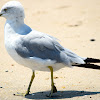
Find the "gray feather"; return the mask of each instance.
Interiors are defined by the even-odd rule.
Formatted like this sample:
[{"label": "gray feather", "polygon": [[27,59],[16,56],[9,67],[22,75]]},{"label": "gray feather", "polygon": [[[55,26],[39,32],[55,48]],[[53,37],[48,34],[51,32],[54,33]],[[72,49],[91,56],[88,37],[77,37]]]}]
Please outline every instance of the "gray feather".
[{"label": "gray feather", "polygon": [[33,34],[33,37],[31,37],[28,35],[21,39],[21,42],[17,44],[15,49],[18,54],[22,57],[24,58],[33,57],[37,57],[43,59],[47,59],[56,60],[56,62],[62,62],[61,55],[61,51],[62,51],[64,50],[62,46],[57,42],[56,41],[55,39],[50,37],[47,35],[43,36],[42,34],[42,36],[38,34],[38,36],[37,38],[35,34]]},{"label": "gray feather", "polygon": [[37,57],[43,59],[49,59],[54,60],[59,63],[63,63],[67,65],[71,66],[71,63],[75,62],[73,61],[80,62],[82,59],[72,52],[71,51],[64,48],[58,43],[56,39],[50,36],[40,32],[34,31],[33,33],[33,30],[30,34],[26,35],[21,38],[21,42],[20,42],[17,44],[15,49],[18,54],[19,55],[24,58],[35,57]]}]

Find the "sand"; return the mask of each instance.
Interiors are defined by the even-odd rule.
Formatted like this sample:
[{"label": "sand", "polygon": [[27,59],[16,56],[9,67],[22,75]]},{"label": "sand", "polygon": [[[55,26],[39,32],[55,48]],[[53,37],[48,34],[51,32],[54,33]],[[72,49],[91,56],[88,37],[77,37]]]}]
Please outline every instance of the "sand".
[{"label": "sand", "polygon": [[[81,56],[85,57],[89,57],[100,58],[100,1],[98,0],[20,0],[20,1],[23,5],[25,9],[26,16],[25,21],[25,23],[34,29],[51,35],[59,39],[61,44],[65,47],[70,49],[74,52]],[[28,86],[31,77],[32,71],[28,68],[17,64],[7,53],[4,46],[4,26],[5,20],[4,18],[0,18],[0,100],[17,100],[38,99],[57,99],[78,100],[100,100],[100,71],[98,70],[74,67],[75,68],[70,68],[66,67],[58,71],[54,72],[54,78],[55,84],[58,90],[58,92],[54,94],[54,97],[50,98],[49,98],[45,95],[48,95],[50,91],[50,74],[51,73],[47,72],[36,71],[36,76],[32,85],[31,90],[31,95],[25,96],[27,97],[17,96],[12,95],[18,92],[25,92]],[[10,0],[0,0],[0,9],[5,3]],[[95,41],[91,41],[92,38]]]}]

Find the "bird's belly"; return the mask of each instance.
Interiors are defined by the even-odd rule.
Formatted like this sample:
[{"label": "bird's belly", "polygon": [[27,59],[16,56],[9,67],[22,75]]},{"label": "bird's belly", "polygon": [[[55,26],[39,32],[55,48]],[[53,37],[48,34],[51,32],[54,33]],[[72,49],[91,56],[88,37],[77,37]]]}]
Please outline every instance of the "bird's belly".
[{"label": "bird's belly", "polygon": [[55,71],[56,71],[64,67],[65,67],[65,65],[61,63],[56,63],[56,61],[53,61],[49,59],[42,59],[35,57],[23,58],[19,55],[17,53],[13,48],[10,48],[10,46],[5,48],[7,49],[7,51],[12,58],[18,63],[21,65],[22,65],[29,68],[33,70],[46,71],[50,71],[48,67],[48,66],[52,66],[54,70]]}]

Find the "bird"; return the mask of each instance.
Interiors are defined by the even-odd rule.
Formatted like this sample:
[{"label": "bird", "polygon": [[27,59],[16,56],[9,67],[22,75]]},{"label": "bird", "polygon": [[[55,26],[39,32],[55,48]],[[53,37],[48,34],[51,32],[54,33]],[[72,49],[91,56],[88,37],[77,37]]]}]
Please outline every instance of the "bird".
[{"label": "bird", "polygon": [[88,68],[96,69],[100,69],[100,66],[92,63],[100,63],[100,59],[91,58],[85,57],[81,57],[76,54],[70,50],[66,48],[65,48],[59,43],[58,39],[52,36],[45,33],[40,32],[31,28],[27,25],[24,22],[25,15],[24,11],[24,7],[22,5],[19,1],[10,1],[3,5],[0,12],[0,17],[4,17],[6,20],[5,26],[4,29],[4,39],[5,47],[8,53],[17,63],[21,65],[29,68],[32,70],[32,74],[30,82],[27,91],[24,93],[19,93],[14,95],[20,95],[25,96],[29,95],[31,86],[33,81],[35,77],[35,70],[42,71],[47,71],[51,73],[51,90],[49,96],[50,97],[54,96],[53,95],[53,93],[57,92],[57,89],[54,83],[53,76],[53,72],[58,70],[64,67],[75,67],[73,66]]}]

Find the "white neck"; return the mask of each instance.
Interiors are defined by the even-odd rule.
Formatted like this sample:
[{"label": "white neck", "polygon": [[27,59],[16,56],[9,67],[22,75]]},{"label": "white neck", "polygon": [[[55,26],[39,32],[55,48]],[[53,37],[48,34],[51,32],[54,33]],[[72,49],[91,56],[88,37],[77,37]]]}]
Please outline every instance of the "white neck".
[{"label": "white neck", "polygon": [[[27,34],[31,31],[33,30],[28,26],[25,24],[24,23],[24,19],[15,18],[11,20],[7,20],[5,26],[5,33],[14,34],[15,33],[16,34],[23,35]],[[6,31],[7,31],[7,32],[6,33]]]},{"label": "white neck", "polygon": [[5,30],[4,28],[5,32],[4,30],[5,34],[5,41],[11,40],[10,39],[14,36],[16,39],[16,36],[21,35],[25,35],[31,32],[32,30],[30,27],[23,23],[25,22],[22,20],[12,19],[14,20],[7,20],[5,26]]},{"label": "white neck", "polygon": [[23,23],[24,25],[24,19],[22,19],[17,17],[12,19],[10,20],[11,19],[7,19],[6,23],[7,23],[15,30],[19,28],[17,27],[20,27]]}]

